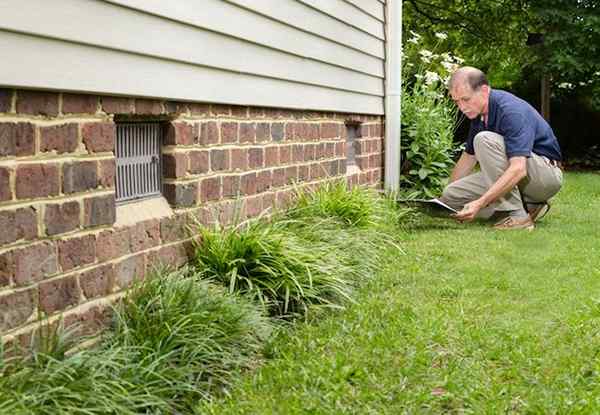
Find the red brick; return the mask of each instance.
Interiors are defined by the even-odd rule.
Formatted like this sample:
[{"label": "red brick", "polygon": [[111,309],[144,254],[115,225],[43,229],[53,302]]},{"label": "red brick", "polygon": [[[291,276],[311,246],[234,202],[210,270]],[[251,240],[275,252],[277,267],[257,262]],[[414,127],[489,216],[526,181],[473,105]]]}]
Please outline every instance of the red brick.
[{"label": "red brick", "polygon": [[244,106],[237,106],[233,105],[235,106],[231,106],[231,110],[232,116],[239,118],[247,118],[248,116],[248,107]]},{"label": "red brick", "polygon": [[68,194],[80,192],[83,192],[94,189],[98,187],[97,162],[95,161],[85,161],[81,162],[64,163],[63,167],[63,193]]},{"label": "red brick", "polygon": [[229,105],[212,104],[211,107],[211,112],[212,114],[217,116],[221,116],[225,115],[226,116],[231,115],[231,109]]},{"label": "red brick", "polygon": [[161,239],[163,243],[167,243],[177,241],[182,239],[187,236],[186,225],[186,215],[178,215],[176,216],[172,216],[161,219],[160,226],[160,231]]},{"label": "red brick", "polygon": [[281,145],[279,151],[280,164],[287,164],[291,162],[292,160],[292,145]]},{"label": "red brick", "polygon": [[96,243],[94,235],[85,235],[87,236],[77,237],[58,241],[59,262],[62,268],[63,272],[85,265],[93,263],[95,261],[96,249]]},{"label": "red brick", "polygon": [[14,252],[8,251],[0,255],[0,287],[8,287],[11,283],[12,277],[14,276],[15,272]]},{"label": "red brick", "polygon": [[295,124],[293,123],[289,123],[285,124],[285,137],[284,135],[285,140],[290,141],[294,141],[295,139]]},{"label": "red brick", "polygon": [[360,137],[364,138],[365,137],[370,137],[369,128],[369,126],[361,123],[359,131]]},{"label": "red brick", "polygon": [[94,123],[87,123],[83,125],[82,130],[83,142],[85,143],[87,150],[94,153],[101,152],[110,152],[114,150],[116,137],[116,131],[115,124],[111,122],[96,122]]},{"label": "red brick", "polygon": [[319,141],[321,137],[320,124],[315,123],[311,123],[308,128],[309,128],[308,136],[311,141]]},{"label": "red brick", "polygon": [[131,253],[133,253],[157,246],[160,244],[160,222],[155,219],[142,222],[128,228],[129,230],[129,248]]},{"label": "red brick", "polygon": [[132,114],[134,111],[134,100],[130,98],[114,97],[106,96],[101,98],[101,102],[103,111],[109,114]]},{"label": "red brick", "polygon": [[37,311],[37,293],[36,289],[33,288],[29,289],[16,291],[0,296],[0,332],[3,332],[19,326],[27,322]]},{"label": "red brick", "polygon": [[35,151],[35,128],[33,124],[25,122],[19,123],[0,123],[0,157],[9,156],[26,156],[33,155]]},{"label": "red brick", "polygon": [[199,137],[198,138],[198,143],[205,146],[219,143],[219,131],[218,124],[214,121],[208,121],[201,124]]},{"label": "red brick", "polygon": [[246,217],[250,218],[251,217],[255,217],[259,215],[262,211],[262,196],[255,196],[253,197],[249,197],[244,200],[244,209]]},{"label": "red brick", "polygon": [[279,209],[285,209],[291,206],[291,205],[293,201],[293,195],[291,191],[289,190],[285,190],[283,191],[277,192],[276,197],[276,207]]},{"label": "red brick", "polygon": [[115,282],[118,289],[124,289],[130,287],[133,282],[139,280],[143,280],[145,276],[145,254],[138,254],[125,259],[115,265]]},{"label": "red brick", "polygon": [[356,157],[355,160],[357,165],[361,170],[365,170],[369,168],[369,157],[367,156],[359,156],[361,157]]},{"label": "red brick", "polygon": [[266,142],[271,140],[270,123],[257,123],[256,132],[256,138],[257,142]]},{"label": "red brick", "polygon": [[335,161],[329,161],[328,168],[328,173],[330,177],[333,177],[338,175],[339,170],[339,166],[338,162],[334,160]]},{"label": "red brick", "polygon": [[97,111],[98,101],[98,97],[94,95],[82,94],[77,94],[63,93],[63,103],[62,112],[65,114],[71,113],[84,114],[95,114]]},{"label": "red brick", "polygon": [[194,139],[193,128],[191,124],[180,122],[173,122],[168,125],[167,132],[165,139],[165,144],[170,145],[190,145],[194,144]]},{"label": "red brick", "polygon": [[[12,276],[13,280],[17,286],[22,286],[39,281],[58,272],[58,265],[56,252],[56,248],[53,243],[45,242],[34,245],[30,245],[24,248],[15,250],[8,253],[13,257],[8,259],[7,263],[13,267],[8,266],[8,275]],[[2,275],[0,270],[0,280]]]},{"label": "red brick", "polygon": [[319,144],[315,144],[315,159],[318,160],[325,158],[326,148],[326,143],[317,143]]},{"label": "red brick", "polygon": [[340,124],[334,123],[322,123],[321,126],[321,138],[326,139],[339,138],[341,134],[340,131]]},{"label": "red brick", "polygon": [[305,148],[303,144],[295,144],[294,146],[293,144],[292,155],[292,161],[295,163],[303,162],[304,160],[304,154]]},{"label": "red brick", "polygon": [[338,157],[346,157],[346,143],[344,142],[338,142],[336,143],[335,144],[335,156]]},{"label": "red brick", "polygon": [[112,320],[113,311],[110,305],[100,304],[89,307],[84,307],[83,310],[77,309],[67,313],[64,318],[64,326],[72,331],[74,336],[96,336],[106,329],[110,324]]},{"label": "red brick", "polygon": [[111,159],[107,160],[99,160],[99,169],[98,180],[100,185],[104,188],[114,188],[115,184],[116,166],[115,159]]},{"label": "red brick", "polygon": [[97,257],[99,262],[103,262],[126,255],[126,254],[130,253],[129,248],[129,241],[130,241],[128,228],[118,228],[118,229],[102,231],[97,237],[96,245]]},{"label": "red brick", "polygon": [[286,182],[286,169],[284,168],[280,168],[273,170],[272,177],[272,185],[275,187],[280,187],[285,186]]},{"label": "red brick", "polygon": [[31,198],[53,196],[58,195],[60,186],[58,168],[58,164],[34,164],[30,165],[18,165],[16,171],[16,195],[18,199],[26,199]]},{"label": "red brick", "polygon": [[35,91],[30,91],[20,90],[17,94],[17,104],[16,109],[18,114],[26,114],[39,115],[54,116],[58,115],[59,97],[58,93]]},{"label": "red brick", "polygon": [[161,101],[150,99],[141,99],[137,98],[139,99],[135,99],[135,110],[136,114],[147,115],[159,115],[163,113],[163,107]]},{"label": "red brick", "polygon": [[208,201],[212,201],[220,199],[221,187],[221,182],[220,177],[210,177],[202,180],[200,186],[200,202],[203,203]]},{"label": "red brick", "polygon": [[240,123],[240,127],[239,138],[240,143],[252,143],[256,142],[256,123]]},{"label": "red brick", "polygon": [[249,168],[251,169],[262,168],[264,165],[264,150],[261,146],[260,148],[251,148],[248,150],[248,154]]},{"label": "red brick", "polygon": [[210,115],[210,105],[208,104],[196,103],[188,103],[188,106],[192,115],[201,115],[206,116]]},{"label": "red brick", "polygon": [[271,126],[271,131],[272,139],[277,142],[279,142],[283,140],[284,136],[284,124],[282,123],[272,123]]},{"label": "red brick", "polygon": [[231,150],[231,170],[240,170],[245,171],[248,167],[248,148],[237,148]]},{"label": "red brick", "polygon": [[198,194],[198,186],[197,182],[192,182],[190,183],[166,183],[164,186],[164,196],[171,205],[177,207],[190,207],[196,205]]},{"label": "red brick", "polygon": [[310,139],[309,134],[310,136],[309,125],[311,125],[305,122],[299,122],[301,123],[296,123],[294,128],[295,138],[302,141],[309,141]]},{"label": "red brick", "polygon": [[10,112],[12,104],[13,90],[7,89],[0,89],[0,113],[6,113]]},{"label": "red brick", "polygon": [[72,231],[80,227],[80,207],[79,202],[75,201],[52,204],[47,204],[45,208],[44,221],[47,236],[50,236]]},{"label": "red brick", "polygon": [[310,169],[309,165],[302,165],[298,167],[298,180],[301,181],[306,181],[310,180]]},{"label": "red brick", "polygon": [[279,165],[279,147],[277,146],[273,146],[269,147],[265,147],[265,167],[274,167]]},{"label": "red brick", "polygon": [[341,175],[346,175],[347,173],[347,163],[345,159],[339,159],[338,161],[337,159],[338,167],[338,174]]},{"label": "red brick", "polygon": [[50,281],[42,282],[39,287],[39,302],[40,310],[47,314],[51,314],[55,312],[64,310],[71,306],[78,304],[81,296],[81,292],[77,282],[76,275]]},{"label": "red brick", "polygon": [[369,125],[370,136],[373,137],[381,137],[382,135],[382,127],[380,123],[376,123],[378,124],[373,124]]},{"label": "red brick", "polygon": [[222,144],[238,143],[238,122],[223,122],[221,125],[221,132]]},{"label": "red brick", "polygon": [[166,113],[178,115],[183,114],[187,114],[188,112],[188,107],[186,103],[184,102],[171,101],[168,101],[164,102],[164,108]]},{"label": "red brick", "polygon": [[84,199],[84,224],[85,228],[103,225],[112,225],[115,221],[116,215],[115,194],[109,194],[111,195],[93,197]]},{"label": "red brick", "polygon": [[184,153],[172,153],[168,154],[163,154],[163,176],[166,178],[178,178],[183,177],[187,174],[188,166],[188,156]]},{"label": "red brick", "polygon": [[40,127],[40,151],[42,152],[57,151],[58,154],[63,153],[72,152],[77,149],[78,141],[78,125],[73,123],[69,124],[47,127]]},{"label": "red brick", "polygon": [[189,159],[189,170],[190,174],[201,174],[209,172],[209,151],[205,150],[201,151],[192,151],[188,153]]},{"label": "red brick", "polygon": [[185,243],[170,245],[172,246],[163,247],[156,251],[153,251],[148,254],[148,268],[160,268],[166,266],[175,267],[177,268],[186,264],[189,259]]},{"label": "red brick", "polygon": [[30,207],[13,210],[0,211],[0,228],[3,232],[0,232],[0,246],[3,245],[15,242],[22,239],[31,240],[37,237],[37,214],[35,209]]},{"label": "red brick", "polygon": [[316,158],[316,146],[312,144],[306,144],[304,147],[304,161],[314,161]]},{"label": "red brick", "polygon": [[224,176],[222,180],[223,180],[223,198],[236,197],[238,196],[240,185],[240,176]]},{"label": "red brick", "polygon": [[229,169],[229,161],[230,157],[229,150],[223,149],[213,149],[210,154],[211,166],[211,171],[224,171]]},{"label": "red brick", "polygon": [[218,222],[222,225],[227,226],[234,225],[239,223],[241,218],[239,204],[237,201],[225,201],[218,204],[213,208],[217,211]]},{"label": "red brick", "polygon": [[265,210],[270,209],[272,210],[276,208],[276,195],[273,193],[269,192],[262,195],[262,207],[263,211],[267,211]]},{"label": "red brick", "polygon": [[249,109],[250,117],[253,118],[263,118],[265,115],[265,109],[260,107],[250,107]]},{"label": "red brick", "polygon": [[258,173],[257,174],[257,192],[260,193],[264,192],[270,189],[272,184],[272,175],[270,170],[265,170]]},{"label": "red brick", "polygon": [[288,184],[291,184],[298,180],[298,167],[296,166],[291,166],[286,168],[285,172],[286,176],[286,180]]},{"label": "red brick", "polygon": [[257,193],[257,180],[256,173],[248,173],[241,176],[240,181],[240,191],[242,195],[253,195]]}]

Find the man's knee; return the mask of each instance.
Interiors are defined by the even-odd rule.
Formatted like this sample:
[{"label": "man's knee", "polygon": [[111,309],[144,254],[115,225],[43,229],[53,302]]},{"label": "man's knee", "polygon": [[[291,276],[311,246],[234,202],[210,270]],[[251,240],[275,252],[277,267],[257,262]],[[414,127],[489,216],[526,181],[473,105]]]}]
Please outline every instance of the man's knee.
[{"label": "man's knee", "polygon": [[489,131],[482,131],[475,135],[473,143],[475,150],[476,154],[489,148],[504,149],[504,138],[502,135]]}]

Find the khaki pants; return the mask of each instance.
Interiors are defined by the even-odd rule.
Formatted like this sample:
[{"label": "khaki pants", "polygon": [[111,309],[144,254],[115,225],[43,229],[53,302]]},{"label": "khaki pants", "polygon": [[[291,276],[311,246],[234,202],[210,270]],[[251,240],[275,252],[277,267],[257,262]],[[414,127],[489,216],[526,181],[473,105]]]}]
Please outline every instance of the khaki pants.
[{"label": "khaki pants", "polygon": [[[471,174],[450,184],[445,188],[441,200],[459,211],[466,204],[481,197],[506,170],[509,164],[505,150],[504,139],[501,135],[487,131],[483,131],[475,136],[474,142],[475,156],[480,166],[480,172]],[[495,202],[480,211],[476,217],[488,219],[497,211],[513,211],[524,207],[522,196],[526,203],[540,203],[548,201],[561,189],[563,177],[561,169],[551,164],[550,160],[534,153],[527,160],[527,176],[513,189]]]}]

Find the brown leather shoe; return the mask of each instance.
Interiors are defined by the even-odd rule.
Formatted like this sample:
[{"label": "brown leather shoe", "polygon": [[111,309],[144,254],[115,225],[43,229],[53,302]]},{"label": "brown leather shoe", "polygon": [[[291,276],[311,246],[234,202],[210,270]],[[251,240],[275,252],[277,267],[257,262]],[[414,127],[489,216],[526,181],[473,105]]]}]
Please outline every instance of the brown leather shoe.
[{"label": "brown leather shoe", "polygon": [[522,219],[517,219],[509,216],[496,223],[493,227],[494,229],[499,230],[524,229],[530,231],[534,230],[535,226],[533,221],[530,216]]},{"label": "brown leather shoe", "polygon": [[529,214],[533,222],[536,222],[540,220],[547,214],[550,209],[550,205],[547,203],[542,203],[538,204],[528,204],[527,207],[527,211]]}]

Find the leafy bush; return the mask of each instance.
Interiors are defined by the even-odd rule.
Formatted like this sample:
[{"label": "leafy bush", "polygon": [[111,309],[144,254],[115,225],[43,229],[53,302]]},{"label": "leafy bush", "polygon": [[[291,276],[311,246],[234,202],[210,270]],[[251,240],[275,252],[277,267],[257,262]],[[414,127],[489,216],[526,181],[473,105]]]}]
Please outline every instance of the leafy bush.
[{"label": "leafy bush", "polygon": [[[106,339],[98,348],[80,351],[73,354],[36,352],[31,360],[15,360],[5,365],[0,382],[0,413],[29,414],[99,414],[190,413],[198,400],[227,385],[238,370],[249,367],[270,330],[270,325],[256,306],[242,299],[224,294],[223,290],[184,276],[182,271],[162,275],[157,274],[136,286],[115,310],[116,316],[114,331],[108,333]],[[52,340],[50,344],[61,344],[65,342]]]},{"label": "leafy bush", "polygon": [[240,292],[248,295],[257,300],[267,308],[271,315],[282,316],[301,313],[306,314],[310,305],[338,306],[343,300],[349,298],[349,284],[343,277],[348,270],[329,251],[329,247],[317,244],[309,246],[279,222],[256,221],[249,224],[228,229],[212,228],[203,228],[199,229],[201,242],[196,245],[194,261],[200,276],[223,283],[229,287],[230,292]]},{"label": "leafy bush", "polygon": [[453,140],[457,117],[457,109],[445,93],[445,84],[450,74],[461,60],[446,53],[439,54],[419,48],[419,37],[415,33],[413,38],[407,41],[403,50],[406,62],[403,71],[405,80],[402,92],[402,132],[401,149],[403,162],[400,183],[402,190],[415,197],[433,197],[439,195],[446,183],[454,163],[454,158],[458,149]]}]

